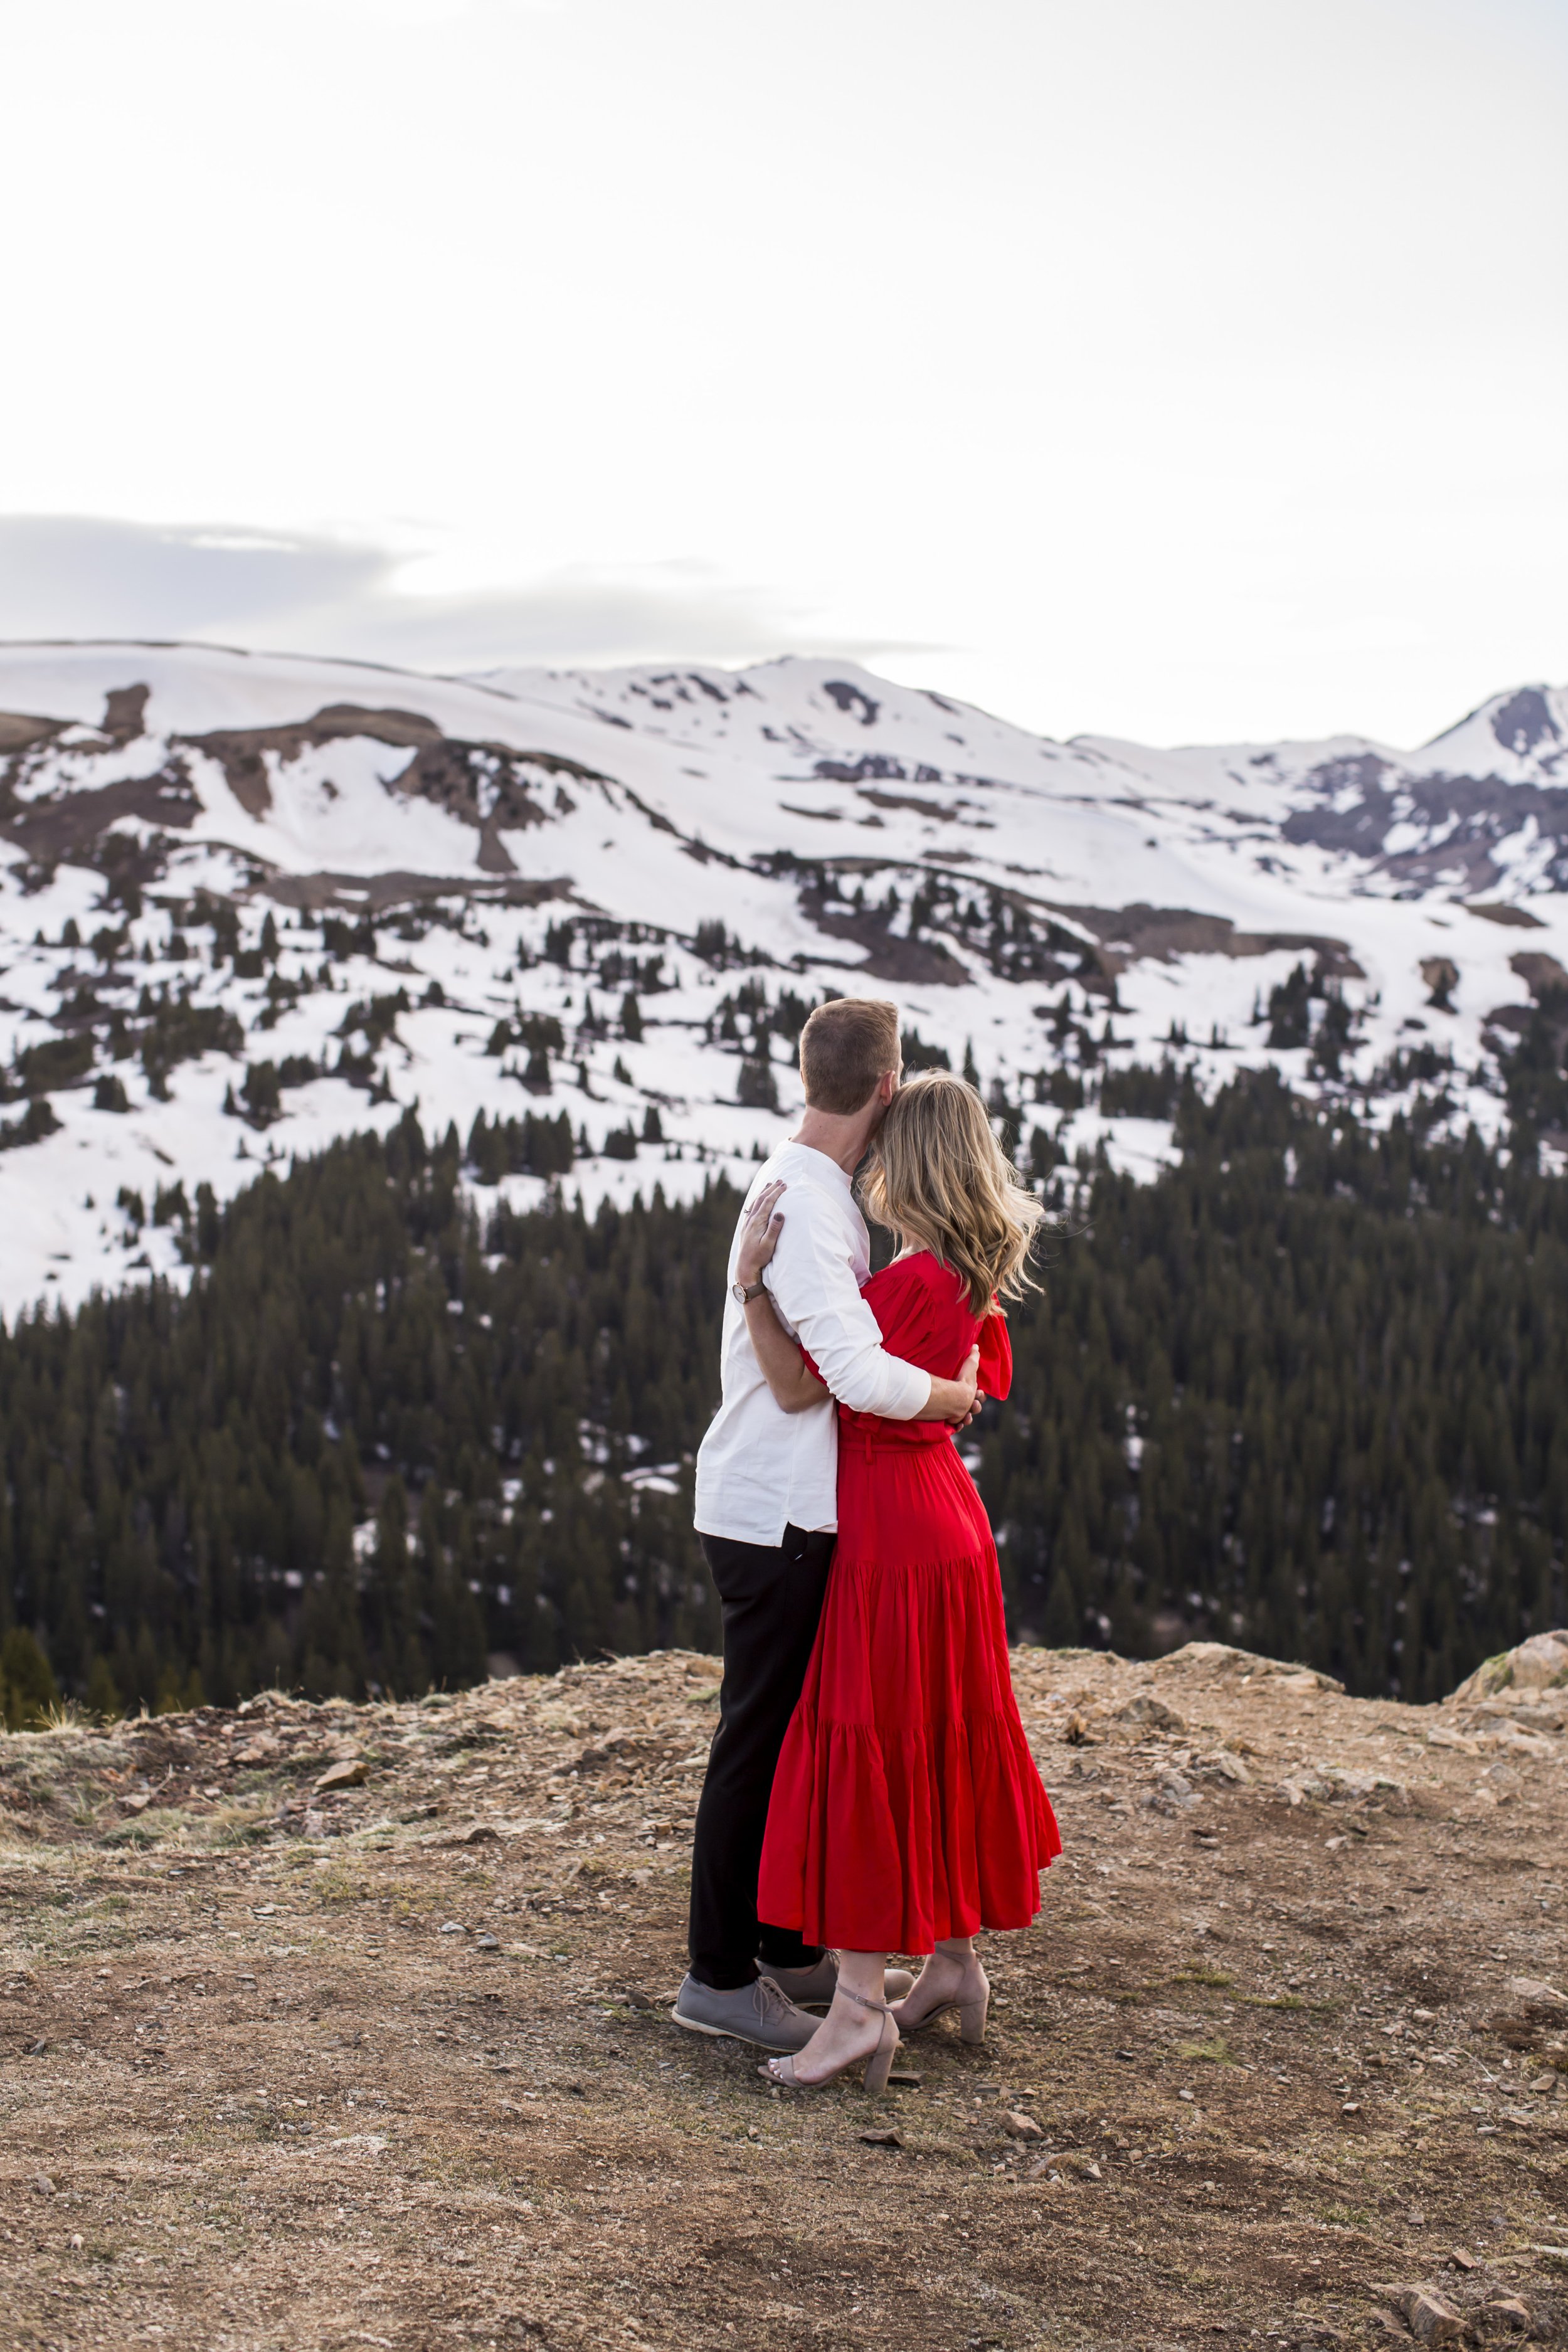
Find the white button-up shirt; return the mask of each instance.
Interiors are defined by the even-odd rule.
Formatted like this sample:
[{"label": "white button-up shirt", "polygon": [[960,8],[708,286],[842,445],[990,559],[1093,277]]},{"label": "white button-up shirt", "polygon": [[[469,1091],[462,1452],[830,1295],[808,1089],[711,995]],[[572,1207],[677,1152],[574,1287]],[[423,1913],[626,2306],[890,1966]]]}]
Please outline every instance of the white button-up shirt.
[{"label": "white button-up shirt", "polygon": [[701,1533],[768,1546],[778,1545],[788,1524],[808,1531],[837,1529],[837,1413],[830,1398],[790,1416],[771,1397],[732,1287],[746,1212],[765,1184],[781,1178],[788,1187],[780,1204],[784,1222],[776,1252],[763,1276],[786,1327],[808,1349],[832,1395],[855,1410],[900,1421],[923,1417],[929,1405],[931,1380],[925,1371],[884,1351],[879,1324],[859,1292],[868,1275],[868,1235],[846,1172],[825,1153],[793,1141],[781,1146],[754,1174],[730,1255],[721,1341],[722,1402],[697,1455],[695,1525]]}]

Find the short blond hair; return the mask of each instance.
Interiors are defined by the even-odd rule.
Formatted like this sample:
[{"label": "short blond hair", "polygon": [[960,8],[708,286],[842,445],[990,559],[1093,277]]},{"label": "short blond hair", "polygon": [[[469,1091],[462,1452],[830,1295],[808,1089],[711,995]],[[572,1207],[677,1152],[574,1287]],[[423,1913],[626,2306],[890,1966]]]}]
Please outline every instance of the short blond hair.
[{"label": "short blond hair", "polygon": [[900,1067],[900,1018],[897,1007],[889,1001],[837,998],[816,1008],[806,1020],[800,1040],[800,1069],[806,1102],[812,1108],[840,1116],[851,1116],[864,1108],[883,1076]]},{"label": "short blond hair", "polygon": [[1026,1261],[1046,1211],[1000,1149],[980,1097],[965,1080],[947,1071],[929,1070],[917,1075],[897,1092],[872,1149],[872,1161],[861,1186],[868,1215],[893,1233],[903,1249],[927,1248],[963,1279],[973,1313],[984,1316],[995,1297],[1013,1297],[1037,1286]]}]

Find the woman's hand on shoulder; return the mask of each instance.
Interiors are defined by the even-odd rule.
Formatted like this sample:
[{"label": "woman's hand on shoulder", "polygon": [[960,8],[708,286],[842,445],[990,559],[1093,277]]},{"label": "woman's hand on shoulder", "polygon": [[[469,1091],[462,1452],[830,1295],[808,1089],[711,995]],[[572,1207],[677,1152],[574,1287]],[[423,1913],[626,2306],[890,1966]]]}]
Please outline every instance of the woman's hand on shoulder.
[{"label": "woman's hand on shoulder", "polygon": [[777,1203],[787,1185],[777,1179],[763,1188],[744,1221],[736,1265],[736,1279],[747,1287],[753,1286],[774,1255],[784,1223],[784,1216],[777,1210]]}]

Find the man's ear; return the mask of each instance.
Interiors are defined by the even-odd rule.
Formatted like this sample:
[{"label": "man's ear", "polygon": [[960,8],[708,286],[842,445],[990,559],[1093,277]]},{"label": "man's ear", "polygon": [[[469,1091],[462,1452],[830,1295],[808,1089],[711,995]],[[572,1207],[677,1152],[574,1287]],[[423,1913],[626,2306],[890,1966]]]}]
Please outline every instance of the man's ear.
[{"label": "man's ear", "polygon": [[889,1106],[900,1083],[900,1072],[897,1067],[884,1073],[879,1083],[878,1098],[885,1108]]}]

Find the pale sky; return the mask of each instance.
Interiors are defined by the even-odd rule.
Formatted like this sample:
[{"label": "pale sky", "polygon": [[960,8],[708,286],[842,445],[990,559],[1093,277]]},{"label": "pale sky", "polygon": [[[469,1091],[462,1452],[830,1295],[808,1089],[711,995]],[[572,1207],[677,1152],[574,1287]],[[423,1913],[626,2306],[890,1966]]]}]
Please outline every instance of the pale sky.
[{"label": "pale sky", "polygon": [[1062,736],[1084,729],[1158,742],[1362,731],[1413,746],[1502,686],[1568,677],[1568,6],[1559,0],[0,0],[5,364],[0,371],[0,635],[179,635],[442,667],[841,652]]}]

